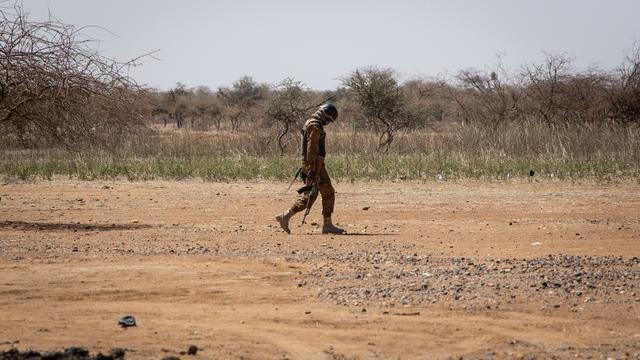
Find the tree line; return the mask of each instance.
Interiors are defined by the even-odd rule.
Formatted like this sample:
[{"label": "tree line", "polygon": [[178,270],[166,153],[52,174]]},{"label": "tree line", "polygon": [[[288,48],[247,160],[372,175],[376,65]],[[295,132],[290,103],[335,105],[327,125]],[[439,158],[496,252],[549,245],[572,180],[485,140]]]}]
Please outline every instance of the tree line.
[{"label": "tree line", "polygon": [[230,85],[212,89],[206,86],[191,88],[179,83],[171,89],[164,91],[141,87],[128,74],[128,68],[137,64],[139,59],[121,63],[107,58],[96,50],[94,41],[83,36],[82,29],[50,19],[44,22],[29,21],[19,5],[0,8],[0,131],[3,135],[2,144],[25,148],[58,147],[73,149],[92,147],[112,148],[129,136],[145,136],[153,132],[153,125],[200,130],[243,132],[260,130],[271,132],[280,151],[285,152],[285,137],[295,136],[302,123],[323,100],[330,99],[340,110],[339,124],[344,129],[378,133],[379,148],[387,149],[400,132],[429,129],[443,122],[464,123],[487,127],[499,131],[502,124],[535,121],[550,127],[574,127],[606,122],[623,126],[640,124],[640,45],[635,43],[616,69],[606,70],[595,68],[579,71],[573,66],[573,58],[567,54],[545,53],[542,61],[525,64],[509,71],[500,61],[490,69],[465,69],[450,77],[403,80],[394,69],[371,66],[359,68],[343,76],[339,87],[330,91],[318,91],[291,77],[274,84],[259,83],[249,76],[242,77]]}]

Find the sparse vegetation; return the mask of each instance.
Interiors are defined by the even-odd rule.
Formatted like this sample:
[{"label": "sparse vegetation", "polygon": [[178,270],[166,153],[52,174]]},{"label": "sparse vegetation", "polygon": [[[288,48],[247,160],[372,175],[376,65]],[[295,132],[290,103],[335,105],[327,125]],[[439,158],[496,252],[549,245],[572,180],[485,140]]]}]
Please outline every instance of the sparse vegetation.
[{"label": "sparse vegetation", "polygon": [[635,45],[616,70],[574,71],[570,55],[549,53],[542,62],[525,64],[515,71],[507,71],[500,63],[488,70],[466,69],[453,78],[436,80],[412,79],[403,82],[393,70],[373,67],[356,69],[342,80],[344,86],[329,92],[315,91],[288,77],[277,85],[262,84],[245,75],[230,86],[212,90],[205,86],[189,88],[179,83],[169,91],[142,89],[120,71],[130,64],[107,61],[83,40],[78,29],[51,20],[43,23],[29,22],[19,8],[1,8],[3,20],[0,47],[0,175],[17,179],[48,178],[58,175],[89,179],[125,177],[132,180],[156,178],[179,179],[194,177],[207,180],[254,179],[285,179],[297,167],[298,127],[310,113],[309,107],[332,95],[340,110],[339,122],[330,126],[328,163],[334,178],[346,180],[375,180],[454,178],[502,179],[528,176],[530,170],[543,177],[612,179],[639,178],[640,161],[640,46]]}]

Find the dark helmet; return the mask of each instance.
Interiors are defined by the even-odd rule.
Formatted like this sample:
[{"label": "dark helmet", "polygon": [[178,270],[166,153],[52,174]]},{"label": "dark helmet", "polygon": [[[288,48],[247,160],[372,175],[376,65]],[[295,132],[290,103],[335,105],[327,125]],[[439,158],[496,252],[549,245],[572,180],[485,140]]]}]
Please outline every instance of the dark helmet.
[{"label": "dark helmet", "polygon": [[333,122],[337,119],[338,115],[338,111],[335,105],[330,103],[328,103],[320,106],[319,111],[320,111],[325,115],[327,116],[329,120]]}]

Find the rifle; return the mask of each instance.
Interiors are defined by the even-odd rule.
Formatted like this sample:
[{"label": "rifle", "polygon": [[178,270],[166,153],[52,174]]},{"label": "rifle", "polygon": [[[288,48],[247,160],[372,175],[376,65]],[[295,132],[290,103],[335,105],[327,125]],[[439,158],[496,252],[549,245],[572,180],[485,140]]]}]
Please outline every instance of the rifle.
[{"label": "rifle", "polygon": [[288,192],[291,188],[293,184],[299,176],[303,173],[302,168],[299,168],[296,172],[293,179],[291,181],[286,191],[284,192]]},{"label": "rifle", "polygon": [[322,105],[326,102],[336,97],[336,94],[334,94],[325,99],[316,105],[311,106],[303,110],[303,113],[314,108],[316,108]]},{"label": "rifle", "polygon": [[312,202],[317,193],[318,190],[319,176],[316,176],[316,178],[312,180],[311,184],[300,189],[298,191],[305,189],[309,186],[311,186],[311,187],[308,198],[304,215],[302,221],[301,226],[305,224],[305,220],[310,211],[312,206]]}]

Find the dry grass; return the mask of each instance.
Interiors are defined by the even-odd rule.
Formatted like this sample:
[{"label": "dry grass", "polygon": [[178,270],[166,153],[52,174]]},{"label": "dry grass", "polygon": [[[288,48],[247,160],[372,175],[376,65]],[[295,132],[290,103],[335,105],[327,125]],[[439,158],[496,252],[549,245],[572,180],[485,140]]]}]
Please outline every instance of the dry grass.
[{"label": "dry grass", "polygon": [[[342,180],[447,179],[471,178],[486,179],[526,178],[533,169],[537,176],[567,179],[583,179],[588,178],[608,180],[640,177],[640,129],[636,126],[623,126],[610,124],[565,128],[552,128],[535,121],[521,123],[512,123],[495,130],[475,125],[456,126],[446,133],[418,132],[402,134],[388,149],[378,150],[378,135],[367,132],[356,133],[345,128],[328,128],[329,167],[334,177]],[[109,153],[97,151],[73,154],[59,150],[38,150],[5,151],[0,154],[0,174],[8,178],[27,179],[37,177],[48,178],[59,175],[88,179],[123,178],[138,180],[157,178],[169,179],[200,178],[207,180],[258,179],[284,179],[290,177],[298,165],[297,148],[298,134],[293,134],[287,138],[287,152],[281,157],[277,150],[272,131],[263,129],[236,133],[225,131],[195,131],[160,128],[148,135],[127,142],[115,151]]]}]

